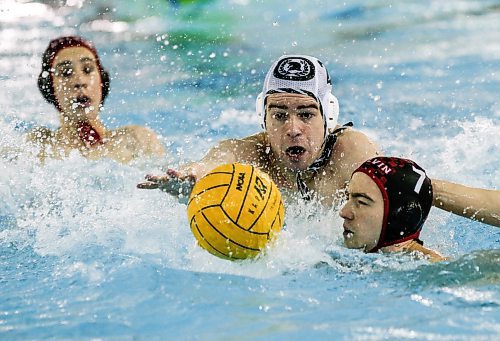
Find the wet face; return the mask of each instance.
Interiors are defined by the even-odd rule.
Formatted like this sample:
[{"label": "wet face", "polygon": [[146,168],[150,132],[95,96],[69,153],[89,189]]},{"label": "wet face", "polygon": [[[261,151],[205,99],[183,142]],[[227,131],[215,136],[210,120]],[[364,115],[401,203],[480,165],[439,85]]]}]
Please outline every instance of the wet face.
[{"label": "wet face", "polygon": [[73,120],[94,119],[97,117],[102,97],[101,78],[100,71],[98,67],[93,53],[85,47],[69,47],[63,49],[56,54],[52,66],[54,71],[52,75],[53,79],[54,94],[60,108],[62,109],[65,119]]},{"label": "wet face", "polygon": [[367,175],[361,172],[356,172],[353,175],[348,187],[348,200],[340,212],[340,216],[344,219],[343,229],[344,227],[344,242],[347,248],[361,249],[367,252],[371,251],[377,244],[379,240],[383,222],[384,208],[384,204],[382,194],[375,182]]},{"label": "wet face", "polygon": [[318,102],[310,96],[300,94],[278,93],[267,96],[266,108],[266,129],[272,149],[275,154],[285,167],[294,170],[305,170],[310,165],[319,157],[324,139],[324,123]]}]

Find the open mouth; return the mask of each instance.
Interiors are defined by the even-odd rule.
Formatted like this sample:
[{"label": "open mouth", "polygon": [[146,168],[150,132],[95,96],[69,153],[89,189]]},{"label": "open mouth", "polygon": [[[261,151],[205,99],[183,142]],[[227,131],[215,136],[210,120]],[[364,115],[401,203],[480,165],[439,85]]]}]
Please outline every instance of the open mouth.
[{"label": "open mouth", "polygon": [[349,239],[353,237],[354,233],[354,232],[348,229],[344,226],[344,230],[343,235],[345,239]]},{"label": "open mouth", "polygon": [[300,146],[290,146],[292,147],[288,147],[285,152],[288,157],[293,158],[298,158],[303,155],[306,151],[306,150],[304,147]]},{"label": "open mouth", "polygon": [[90,107],[91,103],[91,101],[90,97],[83,95],[76,97],[73,101],[73,107],[76,108],[81,107],[85,108]]}]

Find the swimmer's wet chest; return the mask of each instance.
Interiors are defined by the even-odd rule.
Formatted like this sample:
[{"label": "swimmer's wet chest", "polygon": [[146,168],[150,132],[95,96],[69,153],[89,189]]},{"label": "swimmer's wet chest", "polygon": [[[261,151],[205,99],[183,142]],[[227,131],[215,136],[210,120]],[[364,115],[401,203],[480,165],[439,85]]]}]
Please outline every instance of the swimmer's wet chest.
[{"label": "swimmer's wet chest", "polygon": [[132,134],[126,131],[120,131],[116,132],[112,132],[106,136],[103,140],[103,144],[98,146],[95,148],[90,148],[89,153],[93,154],[98,157],[106,156],[117,160],[121,162],[128,162],[137,157],[139,152],[138,151],[138,142],[134,134]]},{"label": "swimmer's wet chest", "polygon": [[108,157],[124,163],[129,162],[137,156],[136,140],[133,135],[122,132],[117,133],[113,131],[107,132],[101,143],[91,146],[85,143],[85,141],[79,140],[74,141],[71,145],[64,145],[66,154],[68,154],[74,149],[78,149],[84,157],[94,160],[97,160],[104,157]]}]

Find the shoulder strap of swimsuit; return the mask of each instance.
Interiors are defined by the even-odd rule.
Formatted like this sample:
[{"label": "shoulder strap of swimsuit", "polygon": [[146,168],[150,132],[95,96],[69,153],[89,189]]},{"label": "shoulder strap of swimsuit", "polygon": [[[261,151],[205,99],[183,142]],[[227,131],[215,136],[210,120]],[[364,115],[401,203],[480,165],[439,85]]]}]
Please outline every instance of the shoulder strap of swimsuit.
[{"label": "shoulder strap of swimsuit", "polygon": [[[323,151],[319,158],[314,161],[307,169],[306,171],[313,171],[315,174],[320,169],[325,166],[330,159],[333,148],[337,140],[337,136],[344,130],[348,128],[353,126],[353,122],[348,122],[340,127],[336,129],[331,133],[327,135],[325,140],[324,145]],[[301,177],[298,171],[296,179],[298,189],[304,200],[310,200],[311,198],[310,190],[305,183]]]}]

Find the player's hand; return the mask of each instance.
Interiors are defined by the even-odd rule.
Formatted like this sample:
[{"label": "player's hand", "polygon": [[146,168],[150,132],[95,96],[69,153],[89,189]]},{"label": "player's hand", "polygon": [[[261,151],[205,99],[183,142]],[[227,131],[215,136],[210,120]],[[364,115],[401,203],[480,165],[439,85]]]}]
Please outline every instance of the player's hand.
[{"label": "player's hand", "polygon": [[168,169],[165,175],[155,176],[157,175],[146,175],[145,178],[148,181],[137,184],[137,188],[142,189],[158,189],[176,197],[183,203],[187,203],[189,196],[196,181],[196,177],[192,174],[184,175],[177,171],[172,169]]}]

